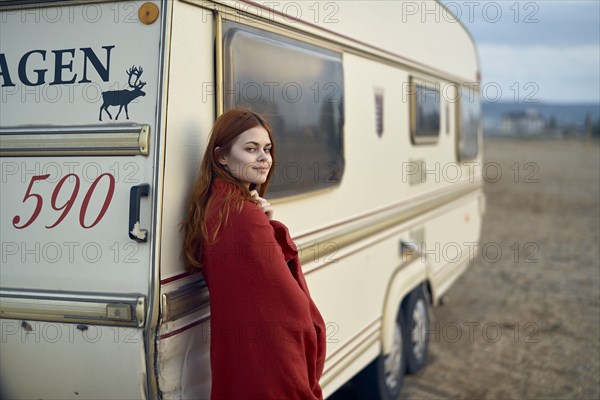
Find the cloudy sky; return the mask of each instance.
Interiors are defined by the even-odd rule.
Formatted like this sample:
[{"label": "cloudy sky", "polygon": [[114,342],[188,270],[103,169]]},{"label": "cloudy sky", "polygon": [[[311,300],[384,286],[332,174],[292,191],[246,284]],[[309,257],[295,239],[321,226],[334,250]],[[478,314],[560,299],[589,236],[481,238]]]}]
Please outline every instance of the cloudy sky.
[{"label": "cloudy sky", "polygon": [[442,1],[469,28],[477,43],[482,67],[483,95],[485,100],[494,101],[499,98],[503,101],[532,101],[570,103],[589,102],[600,103],[600,0],[555,0],[517,1],[513,0],[495,1]]}]

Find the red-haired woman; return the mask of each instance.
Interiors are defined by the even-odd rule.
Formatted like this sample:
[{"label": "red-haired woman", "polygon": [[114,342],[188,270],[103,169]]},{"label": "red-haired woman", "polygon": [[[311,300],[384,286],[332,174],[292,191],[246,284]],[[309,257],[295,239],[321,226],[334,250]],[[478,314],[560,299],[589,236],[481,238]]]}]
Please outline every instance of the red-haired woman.
[{"label": "red-haired woman", "polygon": [[218,118],[213,128],[200,171],[189,201],[188,217],[184,224],[185,233],[184,252],[188,270],[201,269],[209,289],[211,301],[211,339],[212,399],[322,399],[319,381],[323,368],[325,353],[325,329],[323,320],[309,293],[297,255],[297,250],[285,225],[272,219],[273,209],[263,197],[273,173],[274,145],[271,127],[266,119],[250,110],[232,109]]}]

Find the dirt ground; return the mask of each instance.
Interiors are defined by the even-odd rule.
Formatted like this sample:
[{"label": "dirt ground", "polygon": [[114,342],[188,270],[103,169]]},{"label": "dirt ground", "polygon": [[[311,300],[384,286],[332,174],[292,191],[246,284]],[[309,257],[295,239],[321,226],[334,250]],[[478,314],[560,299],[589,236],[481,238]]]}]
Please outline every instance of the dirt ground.
[{"label": "dirt ground", "polygon": [[487,208],[483,223],[480,252],[471,267],[449,290],[445,304],[433,309],[433,320],[430,329],[430,357],[427,367],[417,374],[406,378],[400,399],[600,399],[600,253],[599,246],[600,147],[598,142],[579,140],[520,140],[497,139],[484,141]]}]

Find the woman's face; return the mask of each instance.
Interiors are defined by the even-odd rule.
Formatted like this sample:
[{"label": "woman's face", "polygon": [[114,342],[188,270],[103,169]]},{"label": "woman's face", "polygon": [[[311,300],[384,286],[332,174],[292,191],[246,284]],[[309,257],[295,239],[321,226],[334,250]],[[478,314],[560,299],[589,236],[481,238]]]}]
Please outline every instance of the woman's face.
[{"label": "woman's face", "polygon": [[237,137],[231,147],[229,154],[220,157],[219,162],[237,179],[248,188],[251,183],[260,184],[264,183],[272,164],[272,159],[270,151],[272,144],[269,138],[268,132],[261,126],[256,126],[244,132]]}]

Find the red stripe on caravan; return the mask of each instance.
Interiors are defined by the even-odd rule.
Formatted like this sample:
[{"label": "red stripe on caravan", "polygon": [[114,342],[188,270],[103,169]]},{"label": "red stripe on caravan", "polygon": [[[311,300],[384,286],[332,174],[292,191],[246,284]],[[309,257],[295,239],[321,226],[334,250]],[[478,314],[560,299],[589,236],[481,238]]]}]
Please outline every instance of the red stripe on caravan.
[{"label": "red stripe on caravan", "polygon": [[160,282],[161,285],[166,285],[164,284],[170,283],[177,280],[182,279],[186,277],[190,276],[199,272],[200,271],[192,273],[186,272],[170,277],[163,279]]}]

